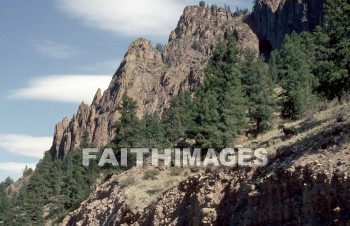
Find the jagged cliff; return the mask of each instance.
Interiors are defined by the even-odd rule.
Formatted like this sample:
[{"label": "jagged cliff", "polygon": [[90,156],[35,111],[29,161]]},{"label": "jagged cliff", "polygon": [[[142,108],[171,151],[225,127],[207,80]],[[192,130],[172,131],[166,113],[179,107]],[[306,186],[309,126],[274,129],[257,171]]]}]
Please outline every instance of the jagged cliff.
[{"label": "jagged cliff", "polygon": [[66,118],[56,125],[51,152],[53,156],[62,156],[80,146],[82,136],[85,131],[89,133],[91,143],[99,147],[105,145],[113,138],[114,134],[110,128],[120,115],[116,109],[121,103],[122,94],[126,93],[138,103],[138,116],[141,117],[147,113],[157,112],[161,113],[171,97],[176,95],[182,90],[188,90],[193,91],[203,79],[203,71],[206,66],[219,39],[233,34],[241,46],[250,48],[268,55],[272,48],[279,47],[285,34],[295,31],[300,32],[306,30],[311,30],[321,21],[323,1],[309,0],[259,0],[254,8],[254,12],[247,16],[236,17],[231,13],[220,7],[214,11],[209,8],[203,8],[196,6],[190,6],[185,8],[176,28],[171,34],[162,54],[155,50],[148,40],[138,39],[131,44],[121,64],[113,77],[107,90],[102,93],[98,90],[91,105],[82,103],[70,122]]},{"label": "jagged cliff", "polygon": [[285,36],[285,34],[291,34],[294,30],[298,33],[305,31],[313,31],[317,25],[321,24],[323,20],[323,10],[324,0],[259,0],[255,6],[251,18],[254,24],[254,28],[260,40],[260,51],[267,51],[267,52],[280,47]]},{"label": "jagged cliff", "polygon": [[[276,128],[271,133],[262,135],[259,139],[245,142],[245,146],[265,147],[271,155],[269,163],[266,167],[239,167],[232,169],[205,169],[190,176],[179,183],[166,170],[160,169],[160,176],[154,181],[148,182],[141,178],[147,168],[134,172],[135,168],[109,178],[94,191],[77,209],[66,216],[60,225],[252,225],[350,225],[350,165],[349,161],[350,149],[350,122],[348,105],[342,106],[332,106],[327,110],[319,112],[310,118],[291,123],[298,133],[292,137],[286,137]],[[313,30],[322,20],[323,1],[303,0],[259,0],[253,13],[244,17],[235,17],[220,7],[214,14],[210,9],[193,6],[186,7],[175,30],[171,34],[162,54],[155,50],[148,40],[138,39],[131,44],[119,68],[113,77],[109,87],[103,94],[98,90],[91,105],[81,104],[77,113],[70,122],[66,118],[56,126],[52,154],[61,156],[79,146],[83,132],[87,131],[95,145],[101,146],[109,142],[114,134],[109,128],[119,116],[117,109],[124,93],[136,100],[139,107],[138,114],[139,118],[149,112],[162,112],[171,97],[176,95],[182,90],[194,90],[203,80],[203,71],[206,66],[219,37],[235,35],[241,46],[267,53],[273,49],[279,47],[285,34],[295,31]],[[345,112],[346,118],[342,123],[333,117],[340,111]],[[122,182],[128,178],[135,178],[135,184],[127,186]],[[135,195],[142,192],[147,193],[153,199],[145,199]]]},{"label": "jagged cliff", "polygon": [[103,94],[98,90],[91,105],[82,103],[70,122],[66,118],[56,126],[51,152],[53,156],[62,156],[69,151],[79,147],[84,130],[88,132],[92,143],[99,147],[105,145],[113,138],[114,134],[110,127],[120,116],[116,109],[121,103],[121,98],[124,93],[137,101],[139,108],[137,113],[140,118],[147,113],[156,112],[161,113],[171,97],[178,94],[182,90],[188,90],[192,91],[201,83],[203,76],[203,71],[206,66],[219,39],[229,35],[235,35],[240,45],[258,51],[258,40],[256,36],[247,24],[243,22],[241,17],[236,17],[231,13],[219,7],[214,13],[208,8],[203,8],[195,6],[185,7],[183,14],[175,30],[170,33],[169,42],[165,46],[162,54],[153,48],[149,41],[142,39],[138,39],[131,44],[120,66],[112,79],[108,88]]}]

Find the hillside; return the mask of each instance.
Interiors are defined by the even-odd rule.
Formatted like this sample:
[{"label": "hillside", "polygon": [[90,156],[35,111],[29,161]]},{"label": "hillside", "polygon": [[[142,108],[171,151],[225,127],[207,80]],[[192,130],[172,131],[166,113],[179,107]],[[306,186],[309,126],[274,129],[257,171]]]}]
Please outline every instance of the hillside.
[{"label": "hillside", "polygon": [[[311,119],[300,120],[286,125],[295,128],[298,132],[297,136],[287,137],[277,128],[262,136],[243,145],[247,147],[258,146],[267,148],[270,155],[270,164],[261,168],[252,167],[238,168],[214,168],[201,171],[193,174],[186,169],[180,170],[180,176],[172,174],[171,170],[163,170],[155,180],[145,180],[141,177],[150,167],[130,170],[120,175],[115,175],[96,189],[80,207],[65,218],[61,225],[107,225],[111,222],[116,225],[124,224],[131,225],[247,225],[350,225],[349,211],[350,207],[350,157],[350,104],[342,105],[333,102],[327,105],[327,109],[316,113]],[[136,182],[127,186],[122,185],[126,178],[135,178]],[[338,122],[335,116],[341,112],[346,121]]]},{"label": "hillside", "polygon": [[115,135],[109,128],[120,116],[117,110],[121,103],[122,96],[125,92],[138,103],[138,117],[155,112],[161,113],[168,104],[171,97],[176,96],[179,92],[187,90],[193,92],[203,80],[205,69],[219,39],[224,37],[235,36],[239,45],[269,55],[272,50],[280,47],[285,35],[295,31],[299,33],[303,31],[311,31],[321,22],[322,10],[318,1],[280,1],[262,0],[257,2],[253,13],[249,15],[237,15],[219,7],[204,8],[196,6],[186,7],[176,27],[172,32],[162,54],[157,51],[146,39],[138,39],[131,44],[121,64],[113,77],[107,90],[102,93],[98,90],[93,101],[90,106],[85,103],[81,104],[77,112],[70,121],[66,118],[56,125],[51,153],[61,157],[80,146],[81,139],[84,131],[88,131],[92,143],[99,147],[106,145]]},{"label": "hillside", "polygon": [[[5,200],[9,203],[0,212],[0,224],[11,225],[343,225],[350,226],[350,82],[349,25],[350,7],[346,0],[333,1],[293,0],[257,0],[251,14],[245,10],[231,11],[228,7],[206,6],[186,6],[175,29],[170,33],[168,42],[161,48],[152,46],[150,41],[140,38],[131,43],[107,90],[97,90],[91,105],[82,102],[72,119],[64,118],[55,128],[52,147],[29,176],[5,189],[16,190]],[[267,151],[268,165],[185,167],[171,161],[169,165],[152,166],[148,155],[144,166],[138,168],[135,155],[128,156],[127,167],[98,166],[98,161],[92,161],[90,166],[82,166],[83,148],[113,148],[117,160],[122,159],[121,148],[156,147],[165,152],[164,148],[202,148],[207,155],[213,147],[217,152],[228,147],[236,151],[240,148],[263,149]],[[257,160],[258,156],[250,156],[247,161]]]}]

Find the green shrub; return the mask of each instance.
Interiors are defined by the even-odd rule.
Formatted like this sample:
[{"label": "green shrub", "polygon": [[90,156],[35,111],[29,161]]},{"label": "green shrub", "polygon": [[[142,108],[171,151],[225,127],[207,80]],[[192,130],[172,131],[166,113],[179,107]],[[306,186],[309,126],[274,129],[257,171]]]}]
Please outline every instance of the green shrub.
[{"label": "green shrub", "polygon": [[200,49],[200,44],[199,46],[198,42],[194,42],[191,46],[191,48],[197,51],[201,50]]},{"label": "green shrub", "polygon": [[189,176],[189,172],[187,171],[185,171],[184,174],[185,177]]},{"label": "green shrub", "polygon": [[155,169],[151,169],[153,170],[148,170],[144,172],[143,180],[144,179],[145,180],[151,180],[149,179],[153,180],[156,179],[156,176],[159,175],[159,171]]},{"label": "green shrub", "polygon": [[173,176],[179,176],[183,173],[183,169],[180,167],[172,167],[170,170],[170,175]]},{"label": "green shrub", "polygon": [[130,177],[128,177],[121,183],[121,187],[124,188],[135,184],[136,180],[135,182],[135,179],[129,176]]},{"label": "green shrub", "polygon": [[162,54],[164,50],[164,46],[160,43],[157,43],[155,47],[155,49],[161,53]]}]

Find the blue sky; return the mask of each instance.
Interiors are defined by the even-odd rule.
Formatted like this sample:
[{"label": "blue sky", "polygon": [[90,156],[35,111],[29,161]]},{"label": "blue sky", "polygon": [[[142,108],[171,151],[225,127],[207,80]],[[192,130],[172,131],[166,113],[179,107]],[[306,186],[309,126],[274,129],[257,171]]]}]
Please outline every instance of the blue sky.
[{"label": "blue sky", "polygon": [[[51,147],[55,124],[67,116],[71,118],[81,101],[90,103],[97,89],[106,89],[112,76],[119,65],[130,43],[139,36],[151,40],[153,44],[158,42],[166,43],[171,30],[175,28],[183,9],[187,5],[197,5],[199,1],[187,0],[130,0],[126,1],[118,0],[50,0],[42,1],[14,0],[1,0],[0,5],[0,144],[0,182],[9,176],[17,180],[20,176],[25,165],[35,167],[43,152]],[[215,3],[219,6],[230,5],[233,10],[237,7],[252,9],[252,1],[237,0],[225,1],[206,1],[207,5]]]}]

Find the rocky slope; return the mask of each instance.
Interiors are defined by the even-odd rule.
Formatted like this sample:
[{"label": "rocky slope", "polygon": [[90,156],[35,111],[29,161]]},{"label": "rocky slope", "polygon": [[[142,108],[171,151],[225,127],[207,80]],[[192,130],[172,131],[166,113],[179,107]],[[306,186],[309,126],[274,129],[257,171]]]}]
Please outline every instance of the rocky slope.
[{"label": "rocky slope", "polygon": [[[97,188],[81,206],[66,217],[60,225],[341,225],[350,226],[350,104],[329,106],[327,110],[318,112],[313,116],[285,126],[295,128],[298,133],[291,137],[284,136],[278,128],[252,141],[246,141],[244,147],[266,147],[271,156],[268,166],[259,168],[253,167],[226,169],[203,169],[193,175],[184,174],[181,182],[162,169],[155,181],[144,181],[141,177],[145,169],[132,169],[121,175],[115,175]],[[209,60],[218,38],[229,35],[235,35],[242,46],[268,53],[271,49],[279,47],[285,34],[295,31],[312,30],[322,19],[322,1],[304,0],[259,0],[252,15],[245,17],[236,17],[220,8],[213,13],[208,9],[193,6],[185,9],[176,28],[171,34],[162,54],[155,50],[147,40],[139,39],[131,44],[122,63],[113,78],[108,89],[102,94],[99,89],[91,105],[81,104],[77,113],[70,122],[66,119],[57,125],[51,154],[61,156],[79,146],[82,134],[86,130],[90,135],[93,143],[98,146],[106,144],[114,135],[109,128],[119,115],[116,109],[124,92],[136,100],[139,106],[138,116],[141,117],[149,112],[162,112],[170,98],[182,90],[194,90],[203,79],[203,70]],[[134,178],[137,183],[125,186],[124,181],[128,178]],[[342,120],[334,116],[343,114]]]},{"label": "rocky slope", "polygon": [[53,143],[51,150],[53,156],[62,156],[80,145],[82,134],[87,131],[93,144],[100,147],[108,143],[114,135],[110,127],[120,116],[116,109],[121,103],[122,94],[126,93],[137,102],[139,107],[138,116],[141,117],[147,113],[157,112],[161,113],[171,97],[178,94],[182,90],[194,90],[203,79],[203,71],[210,57],[215,46],[219,39],[229,35],[235,35],[240,45],[258,51],[258,40],[256,36],[247,24],[243,22],[241,17],[236,17],[231,13],[221,8],[212,12],[210,8],[203,8],[195,6],[185,7],[183,14],[175,30],[171,32],[168,43],[165,47],[163,54],[154,49],[150,42],[144,39],[138,39],[131,44],[120,66],[112,79],[108,89],[103,94],[98,90],[91,105],[82,103],[70,122],[66,118],[56,125]]},{"label": "rocky slope", "polygon": [[[116,175],[97,189],[80,207],[65,218],[61,225],[214,225],[350,225],[350,103],[342,106],[331,106],[328,110],[317,113],[314,117],[286,125],[293,126],[299,134],[292,137],[286,137],[277,128],[256,140],[247,142],[244,146],[255,146],[266,147],[271,155],[268,165],[260,168],[251,167],[228,169],[218,168],[207,169],[189,177],[171,188],[164,187],[162,192],[150,202],[140,201],[143,205],[132,205],[132,199],[126,195],[131,191],[136,194],[138,190],[133,189],[138,185],[122,186],[122,182],[128,176],[134,177],[134,172],[130,171],[122,175]],[[164,183],[164,178],[176,181],[174,177],[162,175],[154,181],[143,181],[142,188],[147,191],[147,184]],[[339,120],[338,114],[342,114],[344,120]]]}]

